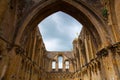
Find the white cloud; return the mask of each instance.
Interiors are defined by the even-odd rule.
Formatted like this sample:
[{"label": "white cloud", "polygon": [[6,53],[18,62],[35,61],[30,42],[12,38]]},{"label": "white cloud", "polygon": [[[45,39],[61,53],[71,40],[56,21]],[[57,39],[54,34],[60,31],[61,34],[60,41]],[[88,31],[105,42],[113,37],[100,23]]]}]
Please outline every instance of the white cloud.
[{"label": "white cloud", "polygon": [[44,42],[47,50],[54,51],[58,49],[59,42],[60,41],[56,39],[52,39],[50,40],[45,40]]},{"label": "white cloud", "polygon": [[47,50],[50,51],[68,51],[72,49],[72,42],[74,39],[75,38],[78,36],[77,33],[79,34],[81,30],[82,26],[79,22],[70,16],[62,12],[59,12],[55,13],[46,18],[38,25],[43,38],[43,40],[45,44]]}]

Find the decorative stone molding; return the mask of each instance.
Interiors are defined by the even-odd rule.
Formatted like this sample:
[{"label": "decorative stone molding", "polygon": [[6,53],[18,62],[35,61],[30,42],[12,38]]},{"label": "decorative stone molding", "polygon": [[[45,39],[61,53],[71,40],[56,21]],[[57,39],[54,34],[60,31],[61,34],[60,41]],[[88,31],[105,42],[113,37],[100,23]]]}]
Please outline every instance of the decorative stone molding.
[{"label": "decorative stone molding", "polygon": [[48,76],[46,77],[51,78],[68,78],[73,79],[76,74],[77,76],[77,73],[69,72],[66,73],[62,72],[58,72],[54,73],[56,72],[51,73],[47,72],[47,74]]},{"label": "decorative stone molding", "polygon": [[109,46],[108,46],[99,51],[96,55],[99,57],[106,57],[108,54],[108,50],[111,50],[111,52],[120,54],[120,42],[117,43]]}]

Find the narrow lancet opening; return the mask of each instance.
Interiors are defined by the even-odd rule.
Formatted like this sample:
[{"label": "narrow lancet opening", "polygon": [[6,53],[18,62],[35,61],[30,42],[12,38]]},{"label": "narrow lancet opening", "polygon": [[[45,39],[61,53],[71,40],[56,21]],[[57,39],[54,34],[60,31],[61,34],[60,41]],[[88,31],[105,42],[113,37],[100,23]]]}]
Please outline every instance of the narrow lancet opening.
[{"label": "narrow lancet opening", "polygon": [[58,69],[62,69],[63,67],[63,57],[62,56],[58,56]]},{"label": "narrow lancet opening", "polygon": [[52,61],[52,69],[55,70],[56,68],[56,61]]}]

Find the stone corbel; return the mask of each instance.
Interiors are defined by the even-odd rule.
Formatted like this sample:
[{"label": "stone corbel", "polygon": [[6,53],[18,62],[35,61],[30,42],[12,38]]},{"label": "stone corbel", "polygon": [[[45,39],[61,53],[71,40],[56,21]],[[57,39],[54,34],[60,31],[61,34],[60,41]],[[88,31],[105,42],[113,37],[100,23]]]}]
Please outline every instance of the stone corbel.
[{"label": "stone corbel", "polygon": [[105,57],[109,54],[108,53],[107,49],[103,49],[101,52],[103,57],[104,55]]},{"label": "stone corbel", "polygon": [[97,55],[99,57],[106,57],[108,54],[108,50],[104,48],[98,52]]},{"label": "stone corbel", "polygon": [[23,54],[25,52],[24,49],[23,49],[20,47],[16,47],[15,50],[16,54]]}]

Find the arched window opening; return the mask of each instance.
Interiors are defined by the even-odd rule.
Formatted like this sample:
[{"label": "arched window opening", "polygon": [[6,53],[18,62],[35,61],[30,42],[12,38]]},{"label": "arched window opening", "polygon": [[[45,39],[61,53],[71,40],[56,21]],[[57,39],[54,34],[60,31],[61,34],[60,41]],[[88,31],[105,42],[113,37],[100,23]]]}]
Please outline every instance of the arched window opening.
[{"label": "arched window opening", "polygon": [[69,69],[69,64],[70,66],[69,61],[65,61],[65,69],[69,70],[67,69]]},{"label": "arched window opening", "polygon": [[73,45],[72,43],[74,39],[78,37],[82,29],[82,24],[80,23],[74,18],[68,14],[65,13],[61,11],[59,11],[57,12],[52,14],[39,23],[38,26],[43,39],[43,41],[45,45],[47,51],[72,51],[73,49]]},{"label": "arched window opening", "polygon": [[63,58],[64,57],[60,56],[58,58],[58,68],[59,70],[63,68]]},{"label": "arched window opening", "polygon": [[52,69],[55,70],[56,68],[56,61],[52,61]]}]

